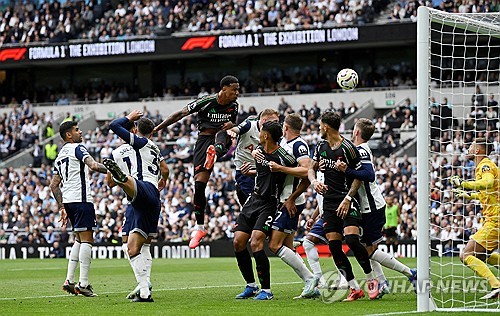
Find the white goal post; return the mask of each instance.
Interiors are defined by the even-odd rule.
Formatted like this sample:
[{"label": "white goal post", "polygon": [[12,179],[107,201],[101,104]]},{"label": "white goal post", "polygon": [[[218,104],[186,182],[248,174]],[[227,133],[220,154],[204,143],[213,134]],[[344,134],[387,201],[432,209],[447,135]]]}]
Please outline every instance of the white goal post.
[{"label": "white goal post", "polygon": [[[422,312],[435,310],[450,311],[500,312],[500,299],[488,300],[480,299],[486,292],[484,280],[459,261],[459,253],[476,227],[468,226],[473,217],[481,218],[480,202],[462,202],[455,198],[448,183],[448,178],[459,173],[468,180],[473,180],[475,170],[465,158],[465,152],[474,138],[500,134],[499,107],[495,107],[497,118],[492,114],[487,102],[490,97],[500,103],[500,13],[476,13],[454,14],[419,6],[417,28],[417,216],[417,311]],[[446,239],[446,226],[450,226],[454,233],[452,239]],[[490,267],[490,269],[498,279],[500,267]],[[496,146],[493,161],[497,163],[500,146]],[[466,210],[476,210],[475,215],[467,218]]]}]

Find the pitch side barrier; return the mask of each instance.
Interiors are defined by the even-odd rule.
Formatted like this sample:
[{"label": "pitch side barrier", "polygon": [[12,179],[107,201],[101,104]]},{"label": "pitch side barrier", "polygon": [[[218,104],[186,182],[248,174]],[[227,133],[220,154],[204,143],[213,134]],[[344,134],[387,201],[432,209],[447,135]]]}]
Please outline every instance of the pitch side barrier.
[{"label": "pitch side barrier", "polygon": [[[179,243],[153,243],[151,247],[152,255],[154,259],[173,259],[194,258],[233,257],[234,255],[232,240],[221,240],[207,243],[202,243],[200,247],[193,249],[189,248],[187,242]],[[42,259],[48,258],[53,246],[48,245],[3,244],[0,247],[0,260],[6,260],[29,259],[33,258]],[[102,243],[93,245],[92,252],[92,259],[116,259],[124,258],[121,246],[121,244]],[[437,251],[433,251],[432,256],[447,256],[454,252],[456,256],[461,249],[465,248],[465,244],[460,242],[448,242],[432,241],[433,249],[437,249]],[[416,258],[416,241],[399,241],[398,254],[403,257]],[[327,245],[317,246],[321,257],[326,257],[331,256]],[[71,245],[65,245],[63,247],[66,258],[69,258]],[[379,249],[385,252],[392,252],[385,244],[380,244]],[[302,246],[299,246],[296,251],[303,256],[305,256]],[[344,244],[344,251],[350,255],[349,248]],[[269,256],[275,255],[267,250]]]}]

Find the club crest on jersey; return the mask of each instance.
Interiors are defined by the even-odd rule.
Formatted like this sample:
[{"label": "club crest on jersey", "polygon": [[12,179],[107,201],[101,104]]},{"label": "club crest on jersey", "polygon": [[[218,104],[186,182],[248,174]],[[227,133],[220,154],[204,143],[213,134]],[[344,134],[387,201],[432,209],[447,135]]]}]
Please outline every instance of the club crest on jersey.
[{"label": "club crest on jersey", "polygon": [[488,165],[484,165],[482,168],[482,172],[486,172],[491,170],[489,166]]}]

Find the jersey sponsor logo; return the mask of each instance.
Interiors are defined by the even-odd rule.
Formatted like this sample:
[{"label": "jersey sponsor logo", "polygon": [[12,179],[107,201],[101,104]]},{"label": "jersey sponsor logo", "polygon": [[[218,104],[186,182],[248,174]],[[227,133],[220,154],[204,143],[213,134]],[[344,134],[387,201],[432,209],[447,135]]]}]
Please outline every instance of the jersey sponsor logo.
[{"label": "jersey sponsor logo", "polygon": [[299,154],[303,155],[308,154],[308,151],[305,145],[300,145],[298,149]]},{"label": "jersey sponsor logo", "polygon": [[213,108],[208,112],[212,113],[216,113],[216,112],[215,108]]},{"label": "jersey sponsor logo", "polygon": [[482,168],[482,172],[486,172],[491,170],[489,166],[488,165],[484,165]]},{"label": "jersey sponsor logo", "polygon": [[327,156],[327,152],[326,151],[322,151],[320,154],[320,156],[325,157]]}]

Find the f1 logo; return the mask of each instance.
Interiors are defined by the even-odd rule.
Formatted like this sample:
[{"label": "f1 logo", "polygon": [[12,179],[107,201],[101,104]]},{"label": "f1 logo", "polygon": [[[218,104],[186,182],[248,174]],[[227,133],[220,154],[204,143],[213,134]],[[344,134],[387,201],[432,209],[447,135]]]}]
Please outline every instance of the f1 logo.
[{"label": "f1 logo", "polygon": [[196,48],[200,48],[204,50],[209,49],[213,44],[216,39],[216,36],[207,36],[205,37],[196,37],[190,38],[185,42],[181,48],[181,50],[185,51],[192,50]]},{"label": "f1 logo", "polygon": [[9,59],[13,59],[14,61],[18,61],[24,58],[24,56],[27,50],[26,48],[10,48],[6,49],[0,50],[0,61],[5,61]]}]

